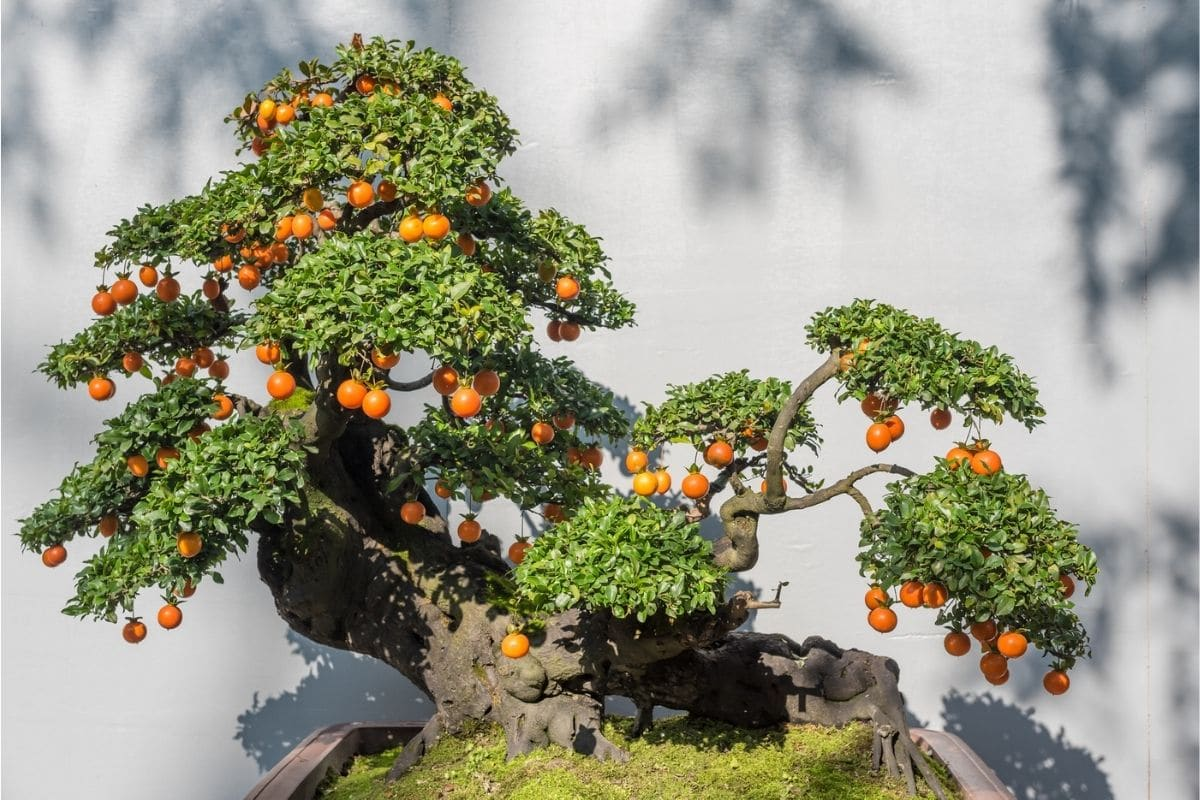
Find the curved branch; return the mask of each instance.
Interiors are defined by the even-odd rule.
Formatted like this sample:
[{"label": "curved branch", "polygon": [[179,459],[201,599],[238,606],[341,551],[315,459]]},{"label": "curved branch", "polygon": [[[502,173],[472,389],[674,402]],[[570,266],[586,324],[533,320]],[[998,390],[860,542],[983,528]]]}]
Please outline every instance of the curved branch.
[{"label": "curved branch", "polygon": [[384,376],[384,382],[387,387],[394,390],[405,392],[418,390],[431,385],[434,373],[432,371],[426,375],[414,380],[405,382],[396,381],[389,376]]},{"label": "curved branch", "polygon": [[782,506],[785,495],[782,480],[783,446],[786,434],[798,410],[812,395],[819,387],[836,374],[839,368],[840,350],[835,348],[824,362],[798,385],[779,414],[768,438],[766,479],[767,485],[766,501],[768,507]]},{"label": "curved branch", "polygon": [[[787,498],[781,511],[788,511],[806,508],[820,504],[839,495],[854,492],[865,502],[865,498],[853,487],[856,482],[866,476],[877,473],[891,473],[910,477],[915,474],[910,470],[898,465],[881,463],[860,468],[837,482],[805,496]],[[779,513],[768,507],[762,513]],[[871,510],[868,504],[867,511]]]}]

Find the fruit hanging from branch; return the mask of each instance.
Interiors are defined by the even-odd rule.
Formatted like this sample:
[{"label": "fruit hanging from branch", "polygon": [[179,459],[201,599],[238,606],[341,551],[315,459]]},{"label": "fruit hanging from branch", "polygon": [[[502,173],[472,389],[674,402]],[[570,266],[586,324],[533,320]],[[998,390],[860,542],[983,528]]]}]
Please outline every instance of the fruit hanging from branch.
[{"label": "fruit hanging from branch", "polygon": [[[759,520],[845,497],[862,511],[859,560],[870,627],[884,634],[925,613],[947,629],[944,651],[962,657],[978,639],[984,675],[1000,685],[1036,651],[1052,659],[1043,684],[1054,695],[1068,690],[1067,671],[1089,651],[1071,597],[1078,580],[1090,591],[1097,561],[1029,479],[1001,461],[981,429],[1007,418],[1033,429],[1043,415],[1032,380],[1001,353],[892,306],[863,299],[816,314],[807,329],[816,367],[797,382],[735,370],[668,389],[631,424],[608,391],[567,358],[544,353],[589,331],[632,325],[635,307],[615,288],[597,237],[553,209],[531,211],[503,182],[498,166],[516,147],[516,134],[494,97],[472,85],[455,59],[405,43],[355,38],[330,65],[305,61],[246,96],[229,117],[249,161],[180,200],[144,208],[116,225],[95,260],[101,276],[90,327],[52,348],[40,370],[62,388],[86,386],[91,397],[106,401],[132,375],[131,402],[97,433],[95,457],[64,478],[57,495],[22,519],[21,542],[51,567],[65,563],[67,541],[90,538],[66,614],[124,623],[122,638],[136,644],[149,634],[136,613],[142,591],[156,587],[167,602],[155,614],[162,629],[182,628],[181,603],[205,577],[219,584],[222,561],[256,546],[258,568],[285,622],[314,641],[375,656],[400,671],[435,701],[437,711],[396,762],[402,772],[441,734],[480,718],[504,725],[512,755],[552,742],[608,759],[626,755],[599,733],[605,695],[624,695],[638,704],[640,734],[657,704],[746,725],[871,720],[889,767],[920,773],[940,798],[939,780],[908,738],[897,674],[890,661],[813,636],[803,642],[738,630],[756,609],[779,608],[783,601],[727,589],[730,572],[750,571],[775,542],[759,543]],[[824,442],[808,401],[825,387],[869,416],[868,447],[913,459],[912,466],[874,461],[839,477],[819,471],[823,446],[862,453],[862,439]],[[536,535],[518,535],[508,548],[475,518],[481,504],[500,496],[524,510]],[[226,356],[237,348],[255,349],[262,389],[256,398],[232,392]],[[625,441],[632,492],[604,481],[599,444]],[[968,434],[952,447],[905,429],[914,406],[929,414],[934,432],[960,418]],[[674,495],[669,462],[682,449],[695,457]],[[715,514],[722,532],[714,544],[699,535],[698,522]],[[867,483],[891,475],[878,510],[867,498]],[[399,363],[429,365],[409,380],[392,373]],[[393,398],[403,401],[409,424],[391,424]],[[205,591],[189,605],[188,615],[209,613]],[[768,702],[794,693],[809,686],[806,703]]]}]

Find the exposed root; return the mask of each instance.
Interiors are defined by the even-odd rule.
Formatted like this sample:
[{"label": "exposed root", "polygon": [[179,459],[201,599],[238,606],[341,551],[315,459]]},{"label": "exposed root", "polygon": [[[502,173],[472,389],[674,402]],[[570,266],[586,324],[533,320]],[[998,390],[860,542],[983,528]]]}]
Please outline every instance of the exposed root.
[{"label": "exposed root", "polygon": [[507,757],[510,759],[548,744],[556,744],[602,760],[628,761],[628,754],[605,737],[601,731],[602,709],[599,701],[582,695],[562,694],[550,697],[545,697],[535,703],[528,703],[512,698],[505,698],[502,720],[507,742]]},{"label": "exposed root", "polygon": [[407,742],[394,762],[385,779],[390,782],[400,778],[422,758],[436,743],[440,738],[443,732],[443,726],[439,714],[434,714],[417,735]]}]

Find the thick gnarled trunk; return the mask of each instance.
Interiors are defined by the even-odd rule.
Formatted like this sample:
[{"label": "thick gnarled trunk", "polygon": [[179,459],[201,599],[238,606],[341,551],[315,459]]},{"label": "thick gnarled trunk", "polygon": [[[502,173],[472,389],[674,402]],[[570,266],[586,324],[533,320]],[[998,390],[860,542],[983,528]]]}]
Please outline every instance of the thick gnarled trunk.
[{"label": "thick gnarled trunk", "polygon": [[388,496],[382,485],[390,460],[404,455],[385,426],[354,423],[328,449],[314,456],[303,510],[281,527],[261,530],[258,554],[260,573],[272,592],[280,615],[297,631],[322,644],[370,655],[396,668],[431,698],[437,710],[422,733],[407,744],[392,772],[397,775],[416,762],[440,735],[471,719],[495,721],[505,729],[510,757],[552,742],[600,758],[626,758],[600,731],[606,694],[630,697],[639,707],[638,733],[650,723],[652,707],[660,705],[753,728],[791,721],[838,725],[854,720],[870,720],[878,732],[877,761],[912,780],[914,763],[934,788],[937,782],[908,740],[894,662],[812,637],[800,645],[782,636],[735,632],[756,605],[747,593],[738,593],[716,612],[677,620],[652,619],[642,623],[572,610],[547,620],[546,629],[531,636],[532,650],[522,659],[505,658],[498,648],[511,620],[487,602],[488,576],[507,571],[496,538],[488,535],[474,547],[460,548],[451,543],[444,521],[428,502],[429,516],[417,527],[400,522],[397,500]]}]

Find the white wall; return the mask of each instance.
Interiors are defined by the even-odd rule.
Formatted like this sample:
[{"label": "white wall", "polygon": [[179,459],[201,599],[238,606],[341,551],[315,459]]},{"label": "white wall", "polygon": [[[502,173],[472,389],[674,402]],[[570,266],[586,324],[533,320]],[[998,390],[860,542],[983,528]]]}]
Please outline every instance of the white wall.
[{"label": "white wall", "polygon": [[[281,66],[330,51],[354,31],[413,39],[460,56],[475,81],[497,95],[524,137],[504,174],[533,207],[554,205],[604,238],[617,282],[641,308],[638,327],[555,346],[631,402],[661,400],[664,386],[735,368],[798,379],[816,364],[801,330],[812,311],[867,295],[896,304],[1008,351],[1038,379],[1049,423],[1032,435],[1006,424],[992,436],[1009,469],[1027,472],[1101,554],[1101,586],[1079,605],[1096,649],[1061,699],[1042,694],[1038,666],[1021,663],[1009,685],[991,690],[971,666],[945,657],[930,615],[911,614],[886,638],[864,626],[853,504],[832,505],[764,524],[765,558],[743,579],[764,590],[787,578],[784,610],[760,613],[753,626],[801,638],[813,632],[897,658],[913,714],[925,724],[959,730],[1025,798],[1196,797],[1197,294],[1196,271],[1196,17],[1194,2],[965,4],[952,2],[632,3],[387,3],[196,3],[4,1],[3,24],[3,796],[201,799],[238,796],[297,739],[317,725],[346,718],[419,718],[429,706],[383,667],[289,637],[249,560],[229,567],[225,587],[205,586],[180,629],[129,648],[110,625],[78,622],[57,613],[73,584],[69,569],[49,571],[17,548],[15,519],[44,499],[74,462],[90,458],[88,439],[113,410],[29,374],[48,346],[87,324],[92,256],[110,225],[142,204],[182,195],[234,161],[222,115]],[[860,412],[821,395],[814,404],[828,441],[821,472],[834,478],[865,459]],[[950,440],[914,420],[895,457],[920,468]],[[259,365],[239,361],[234,384],[261,394]],[[516,533],[516,514],[494,510],[485,522]],[[71,566],[90,550],[84,541],[71,549]],[[605,474],[625,485],[614,460]]]}]

